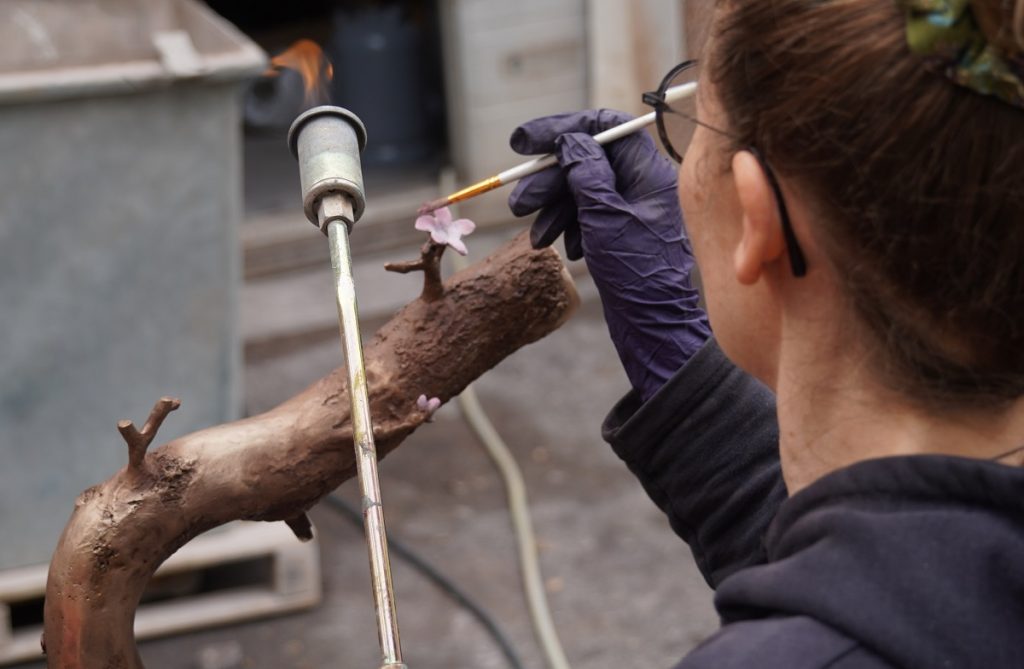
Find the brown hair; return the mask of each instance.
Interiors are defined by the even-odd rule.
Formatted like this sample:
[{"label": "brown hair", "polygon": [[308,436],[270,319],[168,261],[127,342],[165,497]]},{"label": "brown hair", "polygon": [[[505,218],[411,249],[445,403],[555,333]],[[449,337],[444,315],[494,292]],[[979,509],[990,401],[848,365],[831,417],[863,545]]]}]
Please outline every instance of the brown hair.
[{"label": "brown hair", "polygon": [[[878,363],[890,385],[931,406],[993,405],[1024,396],[1024,110],[955,85],[908,50],[904,16],[894,0],[721,0],[706,65],[737,142],[735,147],[756,146],[776,170],[809,196],[820,214],[814,234],[841,278],[859,316],[878,342]],[[1024,0],[972,0],[987,20],[1003,11],[993,43],[1021,38]]]}]

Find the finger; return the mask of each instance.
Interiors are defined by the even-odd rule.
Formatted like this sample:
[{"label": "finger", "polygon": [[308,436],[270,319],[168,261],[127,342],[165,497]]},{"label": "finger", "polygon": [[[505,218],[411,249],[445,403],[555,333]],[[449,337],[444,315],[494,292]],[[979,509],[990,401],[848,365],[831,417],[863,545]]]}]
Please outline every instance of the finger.
[{"label": "finger", "polygon": [[580,211],[611,210],[626,211],[629,207],[617,190],[615,174],[603,148],[593,140],[591,136],[581,133],[570,133],[561,135],[557,143],[556,154],[565,172],[566,183],[573,196]]},{"label": "finger", "polygon": [[578,220],[573,220],[571,224],[567,224],[564,233],[563,240],[567,258],[574,261],[584,257],[582,234]]},{"label": "finger", "polygon": [[626,113],[605,109],[558,114],[535,119],[521,125],[514,130],[510,139],[511,148],[519,154],[531,155],[554,152],[555,141],[561,134],[581,132],[589,135],[593,135],[634,118]]},{"label": "finger", "polygon": [[659,151],[650,135],[645,132],[638,132],[604,146],[605,153],[618,179],[618,189],[631,201],[641,199],[655,191],[675,187],[678,169],[676,165]]},{"label": "finger", "polygon": [[[581,232],[587,243],[588,255],[622,246],[621,238],[628,226],[629,241],[625,246],[678,244],[683,237],[681,221],[682,217],[675,189],[675,170],[659,167],[647,167],[655,171],[631,190],[626,179],[615,171],[604,149],[586,134],[571,133],[562,136],[558,142],[557,156],[565,172],[567,185],[577,206]],[[647,160],[650,165],[658,166],[653,161],[656,155],[648,153]],[[653,197],[638,197],[643,194]]]},{"label": "finger", "polygon": [[568,227],[578,227],[576,207],[571,197],[566,196],[565,200],[556,203],[542,210],[531,227],[531,245],[536,249],[543,248],[551,245]]},{"label": "finger", "polygon": [[516,185],[508,200],[510,209],[515,216],[525,216],[551,204],[561,198],[568,197],[564,176],[560,169],[552,168],[523,178]]}]

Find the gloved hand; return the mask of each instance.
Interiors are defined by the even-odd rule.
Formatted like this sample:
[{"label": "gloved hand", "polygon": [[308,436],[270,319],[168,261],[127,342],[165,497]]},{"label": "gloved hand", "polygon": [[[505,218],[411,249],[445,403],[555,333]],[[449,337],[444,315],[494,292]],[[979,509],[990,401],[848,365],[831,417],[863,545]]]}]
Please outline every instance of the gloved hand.
[{"label": "gloved hand", "polygon": [[570,259],[584,258],[601,296],[607,325],[630,382],[646,401],[711,337],[710,327],[688,278],[694,262],[688,240],[684,237],[682,215],[676,190],[676,170],[671,161],[659,153],[648,133],[637,133],[602,147],[592,139],[592,135],[631,119],[629,115],[609,110],[594,110],[535,119],[517,128],[510,137],[513,150],[524,155],[556,153],[561,167],[526,177],[517,184],[508,202],[517,217],[540,211],[530,235],[535,249],[549,245],[564,232],[566,251]]}]

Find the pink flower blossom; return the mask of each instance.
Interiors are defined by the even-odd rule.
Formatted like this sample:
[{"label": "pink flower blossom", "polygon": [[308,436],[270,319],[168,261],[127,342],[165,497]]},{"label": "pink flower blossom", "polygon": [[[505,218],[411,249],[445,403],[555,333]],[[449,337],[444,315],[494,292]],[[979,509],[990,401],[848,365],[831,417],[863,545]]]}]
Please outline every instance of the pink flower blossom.
[{"label": "pink flower blossom", "polygon": [[420,395],[416,403],[419,410],[428,414],[427,422],[432,422],[431,416],[438,410],[442,403],[440,399],[436,397],[433,397],[428,399],[426,395]]},{"label": "pink flower blossom", "polygon": [[441,399],[434,397],[428,399],[426,395],[420,395],[417,401],[417,406],[421,411],[434,412],[441,406]]},{"label": "pink flower blossom", "polygon": [[432,212],[419,216],[415,222],[415,228],[425,232],[429,232],[432,240],[439,244],[446,244],[462,255],[467,255],[468,251],[461,238],[472,233],[475,229],[475,223],[468,219],[462,219],[452,220],[452,214],[446,206]]}]

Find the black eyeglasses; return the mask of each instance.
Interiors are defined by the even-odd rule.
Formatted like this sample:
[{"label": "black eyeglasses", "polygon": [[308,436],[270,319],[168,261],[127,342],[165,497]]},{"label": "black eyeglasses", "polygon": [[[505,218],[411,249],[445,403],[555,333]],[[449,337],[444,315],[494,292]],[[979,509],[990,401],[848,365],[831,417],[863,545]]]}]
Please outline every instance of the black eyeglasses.
[{"label": "black eyeglasses", "polygon": [[[643,93],[643,103],[655,109],[657,132],[666,151],[678,164],[683,162],[682,154],[676,147],[684,147],[688,145],[696,126],[700,126],[737,142],[737,138],[730,133],[698,120],[696,109],[696,96],[699,69],[697,60],[688,60],[674,67],[664,78],[656,91]],[[784,198],[776,176],[761,153],[754,146],[747,146],[746,150],[756,158],[766,175],[778,206],[782,228],[793,275],[797,277],[805,276],[807,271],[806,260],[794,233]],[[676,144],[671,140],[676,137]]]}]

